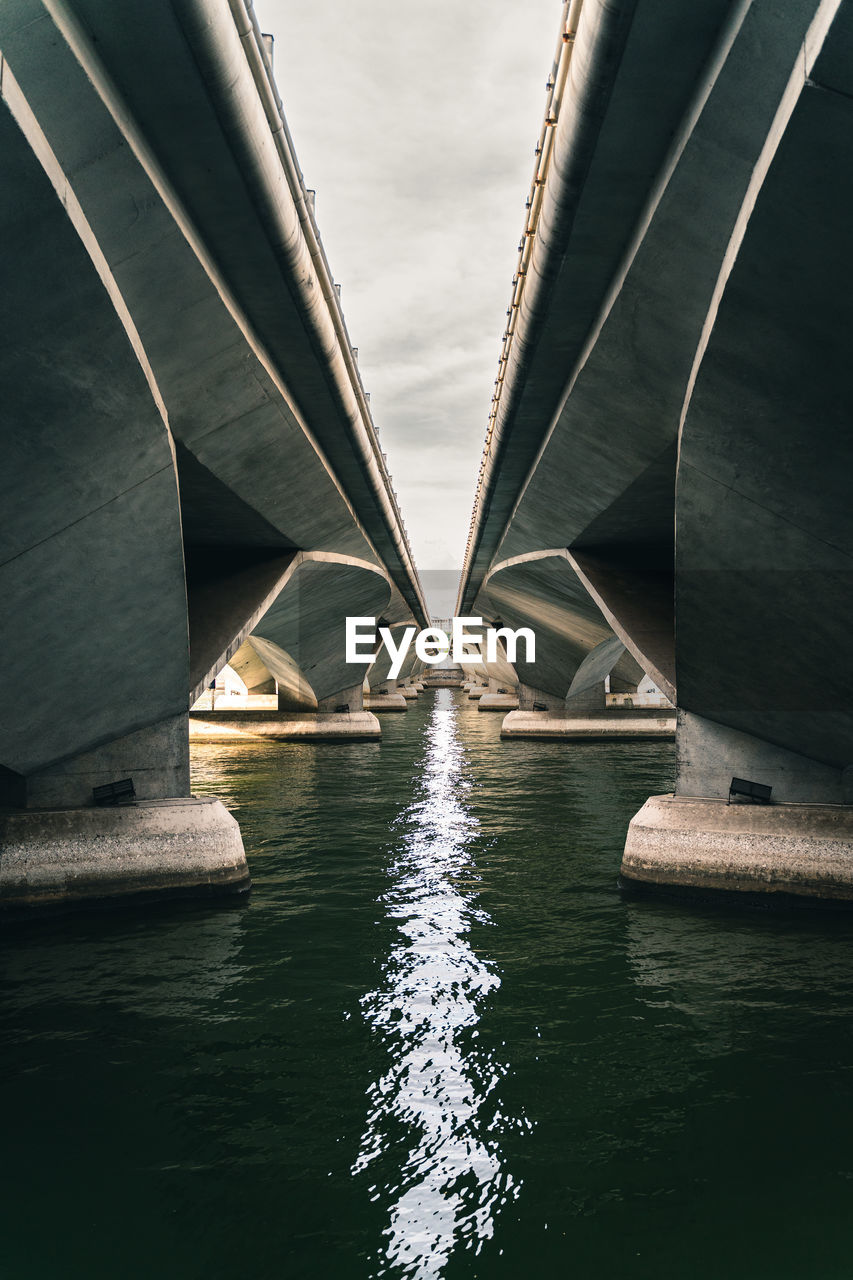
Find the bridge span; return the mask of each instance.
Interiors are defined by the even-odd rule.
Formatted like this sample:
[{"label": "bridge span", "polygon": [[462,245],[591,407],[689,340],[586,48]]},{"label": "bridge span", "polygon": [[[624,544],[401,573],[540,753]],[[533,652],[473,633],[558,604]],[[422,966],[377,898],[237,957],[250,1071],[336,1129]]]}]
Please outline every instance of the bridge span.
[{"label": "bridge span", "polygon": [[[853,436],[850,431],[853,244],[849,228],[853,175],[853,4],[836,0],[751,1],[574,0],[564,11],[512,292],[457,609],[538,631],[537,663],[521,677],[543,709],[565,708],[578,672],[601,645],[620,644],[678,707],[676,794],[651,799],[630,825],[622,876],[636,883],[853,898],[853,689],[850,676]],[[772,788],[770,805],[726,803],[733,775]]]},{"label": "bridge span", "polygon": [[[119,21],[112,0],[17,0],[0,11],[2,193],[0,197],[0,299],[4,338],[0,352],[4,424],[2,585],[6,682],[0,731],[3,904],[64,901],[111,894],[242,889],[249,879],[238,826],[219,803],[190,797],[187,709],[229,659],[278,686],[281,719],[300,713],[303,730],[378,732],[378,722],[364,710],[361,674],[342,666],[344,617],[371,614],[388,624],[429,625],[424,598],[339,303],[259,30],[243,0],[123,0]],[[93,788],[131,778],[136,806],[93,807]]]}]

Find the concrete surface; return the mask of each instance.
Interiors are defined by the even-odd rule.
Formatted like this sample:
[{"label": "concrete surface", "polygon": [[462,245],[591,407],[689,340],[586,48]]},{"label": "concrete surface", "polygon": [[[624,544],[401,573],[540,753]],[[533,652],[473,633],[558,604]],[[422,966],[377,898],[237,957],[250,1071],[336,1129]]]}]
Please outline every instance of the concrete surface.
[{"label": "concrete surface", "polygon": [[518,708],[519,700],[516,694],[505,694],[485,692],[477,702],[478,711],[487,712],[511,711]]},{"label": "concrete surface", "polygon": [[451,665],[443,666],[437,665],[427,668],[422,677],[422,681],[426,689],[447,687],[454,688],[461,688],[466,679],[462,666]]},{"label": "concrete surface", "polygon": [[0,912],[35,908],[65,908],[144,895],[160,897],[206,893],[229,894],[245,892],[251,885],[238,824],[217,799],[188,797],[108,807],[0,813]]},{"label": "concrete surface", "polygon": [[680,709],[678,716],[676,795],[726,798],[732,775],[771,786],[773,801],[818,804],[844,804],[853,801],[851,770],[818,761],[774,745],[761,738],[704,718]]},{"label": "concrete surface", "polygon": [[407,700],[401,693],[395,692],[386,694],[374,693],[364,696],[364,703],[365,709],[376,714],[405,712],[408,708]]},{"label": "concrete surface", "polygon": [[192,743],[264,740],[371,740],[381,738],[381,729],[375,715],[368,711],[349,713],[330,713],[271,712],[265,713],[215,712],[195,713],[190,717],[189,734]]},{"label": "concrete surface", "polygon": [[853,518],[849,495],[853,450],[848,408],[853,396],[853,242],[848,231],[853,192],[853,8],[846,3],[794,0],[782,11],[772,0],[663,6],[650,0],[586,0],[552,144],[553,153],[494,429],[483,456],[483,477],[456,610],[532,626],[543,639],[535,670],[518,669],[522,683],[559,697],[563,678],[600,679],[611,632],[678,708],[678,797],[720,797],[734,774],[772,785],[774,798],[793,803],[850,802],[853,771]]},{"label": "concrete surface", "polygon": [[[343,619],[349,612],[429,622],[397,505],[290,140],[257,38],[226,0],[126,0],[120,11],[101,0],[72,0],[58,7],[40,0],[0,8],[0,148],[6,180],[0,193],[0,320],[7,338],[0,351],[0,387],[4,408],[0,590],[5,605],[4,652],[9,671],[0,734],[0,802],[35,809],[86,805],[93,785],[131,775],[141,799],[182,798],[188,791],[187,709],[228,659],[238,654],[251,691],[280,690],[275,718],[288,735],[378,734],[376,718],[362,714],[360,678],[343,661]],[[293,720],[282,706],[287,703],[321,713]],[[344,702],[355,716],[323,718]]]},{"label": "concrete surface", "polygon": [[674,886],[689,889],[792,895],[803,898],[853,901],[853,806],[781,804],[777,805],[727,804],[724,800],[669,796],[651,797],[630,824],[620,875],[627,885]]},{"label": "concrete surface", "polygon": [[676,735],[676,721],[674,716],[644,715],[627,712],[621,715],[608,712],[595,716],[569,716],[564,712],[537,712],[517,710],[507,715],[501,727],[501,738],[549,738],[565,740],[627,740],[634,739],[673,740]]}]

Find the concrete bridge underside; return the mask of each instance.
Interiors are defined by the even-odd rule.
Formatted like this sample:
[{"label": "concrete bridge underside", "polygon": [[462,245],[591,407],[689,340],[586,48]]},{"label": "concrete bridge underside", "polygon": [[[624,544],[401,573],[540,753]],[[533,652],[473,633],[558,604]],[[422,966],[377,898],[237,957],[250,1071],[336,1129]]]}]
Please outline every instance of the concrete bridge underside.
[{"label": "concrete bridge underside", "polygon": [[[427,624],[425,605],[340,310],[258,33],[237,0],[130,0],[117,12],[106,0],[21,0],[0,12],[0,149],[5,167],[0,200],[0,305],[6,339],[0,348],[0,380],[6,421],[0,490],[5,512],[0,569],[8,682],[0,731],[0,798],[3,804],[0,902],[65,902],[94,895],[245,887],[248,878],[239,830],[220,804],[189,797],[187,710],[209,679],[253,637],[321,710],[331,705],[360,713],[363,670],[342,667],[345,616],[376,611],[391,623]],[[140,803],[110,811],[92,808],[92,787],[130,776]],[[111,855],[101,862],[93,852],[102,829]]]},{"label": "concrete bridge underside", "polygon": [[[585,0],[553,143],[552,161],[494,431],[486,458],[458,608],[560,633],[570,669],[606,625],[679,707],[676,797],[653,800],[632,824],[622,873],[636,881],[853,898],[853,813],[849,780],[853,751],[853,688],[849,688],[853,530],[847,492],[853,459],[850,431],[853,247],[848,226],[853,170],[853,5],[804,0],[785,6],[705,0],[687,6]],[[725,804],[732,775],[772,785],[774,805],[764,808]]]}]

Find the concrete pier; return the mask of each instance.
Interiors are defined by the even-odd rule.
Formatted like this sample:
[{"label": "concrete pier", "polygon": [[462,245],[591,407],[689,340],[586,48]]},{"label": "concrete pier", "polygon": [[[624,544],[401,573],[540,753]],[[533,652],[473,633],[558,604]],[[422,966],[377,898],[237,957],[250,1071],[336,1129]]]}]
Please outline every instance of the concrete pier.
[{"label": "concrete pier", "polygon": [[[363,670],[345,661],[345,620],[351,616],[382,618],[395,628],[427,625],[427,610],[385,460],[259,33],[226,5],[152,9],[136,0],[87,12],[74,0],[59,15],[38,0],[22,9],[0,9],[0,152],[8,179],[0,192],[0,315],[7,338],[0,356],[0,388],[6,410],[2,478],[5,548],[0,571],[8,681],[0,724],[1,904],[70,904],[103,897],[241,890],[249,881],[237,825],[219,804],[190,797],[187,713],[231,661],[249,699],[274,696],[277,706],[193,714],[191,736],[210,740],[378,738],[379,721],[361,705]],[[132,779],[136,800],[113,810],[95,807],[92,789]]]},{"label": "concrete pier", "polygon": [[687,796],[664,795],[650,798],[630,823],[620,876],[627,887],[746,893],[853,903],[853,805],[787,803],[759,805]]},{"label": "concrete pier", "polygon": [[569,715],[564,711],[536,712],[520,710],[509,712],[501,727],[501,738],[543,738],[567,740],[674,740],[676,733],[676,720],[674,711],[668,714],[656,709],[649,711],[643,709],[620,711],[615,709],[602,712]]},{"label": "concrete pier", "polygon": [[65,909],[99,901],[171,896],[240,894],[250,889],[250,878],[238,824],[217,799],[190,797],[144,801],[104,808],[10,811],[0,812],[0,912],[13,914],[37,908]]},{"label": "concrete pier", "polygon": [[[677,718],[675,800],[653,799],[633,822],[625,855],[625,876],[837,898],[847,894],[845,809],[853,800],[853,678],[851,668],[853,528],[848,492],[853,442],[844,417],[852,387],[847,337],[853,325],[849,100],[853,47],[849,8],[835,3],[790,6],[782,23],[772,5],[730,7],[716,17],[694,5],[653,13],[616,1],[583,13],[560,107],[542,122],[551,160],[534,179],[478,485],[456,610],[536,633],[535,663],[516,658],[521,708],[504,722],[505,736],[669,736]],[[663,720],[608,719],[600,684],[609,677],[610,697],[636,718],[650,682],[679,711]],[[767,810],[725,805],[732,776],[773,791]],[[575,694],[601,700],[601,709],[568,707]],[[589,253],[590,227],[598,230],[596,254]],[[832,810],[835,835],[824,835]]]},{"label": "concrete pier", "polygon": [[512,712],[519,707],[519,701],[516,693],[484,692],[478,702],[478,711],[485,712]]},{"label": "concrete pier", "polygon": [[465,682],[465,673],[462,667],[457,665],[437,665],[428,669],[423,676],[423,684],[426,689],[443,688],[461,688]]},{"label": "concrete pier", "polygon": [[364,695],[364,705],[366,710],[372,713],[378,714],[396,712],[405,712],[407,708],[407,700],[401,692],[396,690],[387,692],[379,691]]},{"label": "concrete pier", "polygon": [[603,680],[599,680],[562,700],[526,685],[520,685],[519,709],[506,716],[501,729],[502,738],[543,738],[569,740],[646,739],[673,740],[676,733],[676,712],[674,708],[645,707],[641,708],[607,706]]},{"label": "concrete pier", "polygon": [[218,743],[266,740],[372,740],[381,738],[381,728],[375,714],[368,710],[339,713],[330,712],[322,713],[288,712],[275,711],[250,713],[225,711],[195,712],[190,716],[189,729],[190,742],[214,742]]}]

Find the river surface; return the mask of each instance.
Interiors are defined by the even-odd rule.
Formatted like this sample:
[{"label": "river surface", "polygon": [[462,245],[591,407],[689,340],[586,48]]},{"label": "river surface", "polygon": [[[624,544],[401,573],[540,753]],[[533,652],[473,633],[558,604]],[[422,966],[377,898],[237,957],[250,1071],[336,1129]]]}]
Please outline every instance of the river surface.
[{"label": "river surface", "polygon": [[500,715],[481,713],[457,691],[427,693],[404,714],[383,716],[383,743],[212,745],[194,751],[194,791],[219,795],[241,821],[255,888],[240,906],[168,906],[66,918],[7,930],[2,937],[2,1170],[0,1272],[4,1280],[202,1280],[558,1278],[840,1279],[853,1273],[853,922],[845,915],[759,913],[623,899],[615,883],[627,822],[646,797],[672,788],[673,752],[669,745],[499,742]]}]

